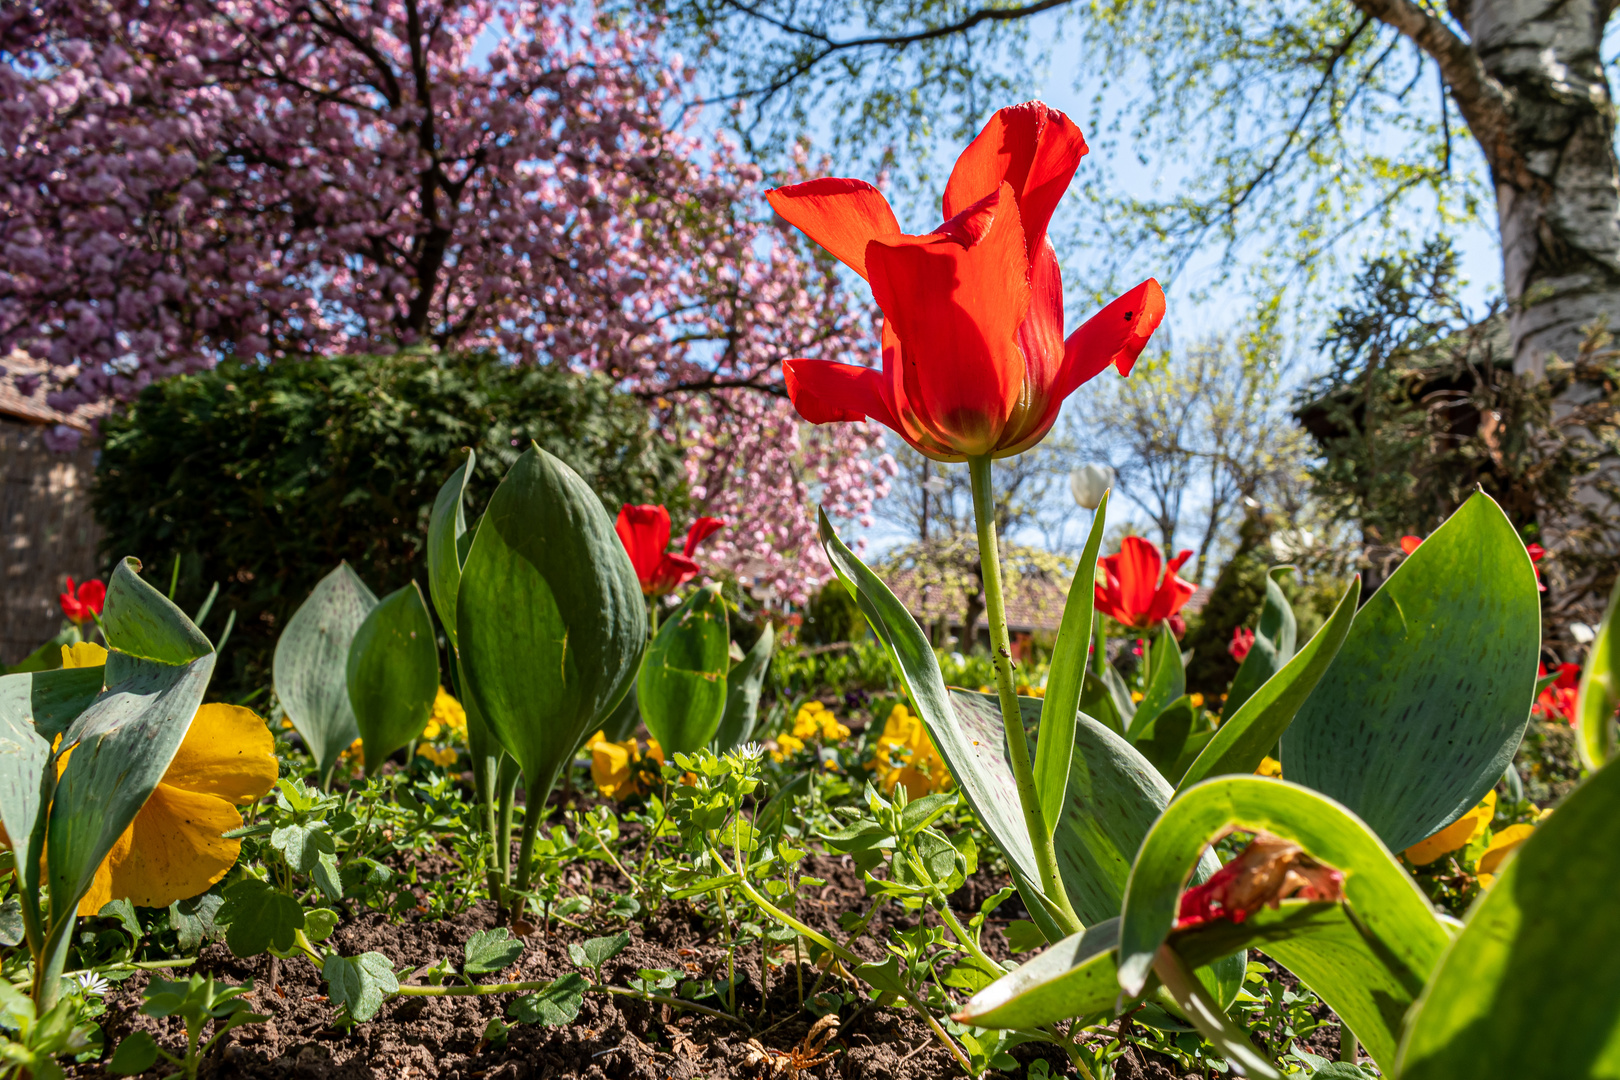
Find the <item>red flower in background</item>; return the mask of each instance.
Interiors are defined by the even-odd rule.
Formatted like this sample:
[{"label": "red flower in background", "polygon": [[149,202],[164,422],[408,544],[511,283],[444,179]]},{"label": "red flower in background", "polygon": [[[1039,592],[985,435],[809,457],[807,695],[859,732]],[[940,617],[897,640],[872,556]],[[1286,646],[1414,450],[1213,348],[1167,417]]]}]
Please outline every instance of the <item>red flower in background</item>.
[{"label": "red flower in background", "polygon": [[1234,627],[1231,642],[1229,646],[1229,653],[1239,664],[1243,662],[1253,645],[1255,638],[1255,630],[1245,627]]},{"label": "red flower in background", "polygon": [[1077,126],[1064,114],[1037,101],[999,110],[959,158],[943,193],[943,223],[926,236],[904,235],[884,195],[863,180],[822,178],[767,193],[776,212],[867,280],[884,315],[881,370],[820,360],[794,359],[783,362],[787,390],[802,418],[816,424],[871,419],[887,426],[931,459],[960,461],[969,456],[1018,454],[1040,441],[1051,427],[1066,396],[1110,365],[1126,376],[1164,314],[1164,294],[1151,278],[1112,302],[1064,341],[1063,287],[1047,224],[1088,148]]},{"label": "red flower in background", "polygon": [[1175,929],[1191,929],[1223,918],[1239,924],[1264,905],[1276,909],[1282,900],[1292,897],[1317,901],[1343,901],[1343,872],[1315,861],[1297,844],[1261,831],[1240,854],[1219,869],[1208,881],[1182,893]]},{"label": "red flower in background", "polygon": [[1125,626],[1137,629],[1146,629],[1175,616],[1196,591],[1196,586],[1178,577],[1176,573],[1193,552],[1185,549],[1170,561],[1160,582],[1161,557],[1155,544],[1139,537],[1125,537],[1119,553],[1099,559],[1102,579],[1095,586],[1095,603],[1097,608]]},{"label": "red flower in background", "polygon": [[671,519],[665,506],[646,504],[638,505],[624,504],[616,520],[615,530],[629,555],[645,595],[662,596],[672,592],[697,575],[702,568],[691,557],[700,543],[725,525],[723,520],[711,517],[701,517],[694,521],[687,534],[682,553],[676,554],[667,551],[671,533]]},{"label": "red flower in background", "polygon": [[66,579],[67,590],[59,595],[59,601],[63,614],[76,625],[82,625],[100,615],[103,609],[106,593],[105,585],[100,580],[88,580],[76,586],[73,578],[69,575]]},{"label": "red flower in background", "polygon": [[[1539,563],[1546,554],[1546,550],[1539,543],[1526,543],[1526,551],[1531,559],[1536,576],[1539,590],[1545,592],[1547,587],[1541,581],[1539,574]],[[1421,545],[1424,539],[1411,535],[1401,537],[1400,546],[1403,552],[1409,556]]]},{"label": "red flower in background", "polygon": [[[1557,679],[1539,694],[1532,710],[1533,715],[1544,720],[1558,719],[1573,724],[1581,670],[1580,665],[1573,663],[1559,664]],[[1548,673],[1544,664],[1538,666],[1538,676],[1545,677]]]}]

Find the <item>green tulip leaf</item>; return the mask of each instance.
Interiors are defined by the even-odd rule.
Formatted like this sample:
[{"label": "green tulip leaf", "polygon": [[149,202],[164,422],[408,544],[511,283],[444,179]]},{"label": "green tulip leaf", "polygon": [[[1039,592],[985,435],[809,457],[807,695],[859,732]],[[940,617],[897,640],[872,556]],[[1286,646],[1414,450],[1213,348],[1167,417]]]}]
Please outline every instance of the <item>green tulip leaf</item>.
[{"label": "green tulip leaf", "polygon": [[1265,599],[1253,642],[1230,686],[1223,707],[1223,716],[1234,717],[1251,695],[1267,682],[1293,658],[1296,646],[1297,624],[1293,611],[1280,587],[1279,580],[1281,574],[1295,572],[1292,566],[1278,566],[1268,571],[1265,586]]},{"label": "green tulip leaf", "polygon": [[726,704],[713,749],[721,754],[752,739],[757,725],[759,701],[775,642],[774,627],[767,621],[758,640],[728,674]]},{"label": "green tulip leaf", "polygon": [[1430,979],[1408,1025],[1398,1062],[1401,1080],[1448,1080],[1455,1077],[1620,1077],[1620,869],[1620,766],[1610,764],[1586,780],[1511,856],[1495,882],[1470,911],[1464,927]]},{"label": "green tulip leaf", "polygon": [[[29,859],[26,852],[39,850],[36,829],[42,822],[41,809],[49,804],[54,778],[47,773],[47,764],[51,756],[51,743],[36,727],[32,713],[31,694],[33,681],[43,675],[53,675],[59,672],[38,672],[0,677],[0,821],[15,850],[25,853],[16,860],[24,870],[25,884],[37,896],[38,858]],[[95,672],[98,692],[102,668],[90,669],[69,669],[69,673],[82,670]]]},{"label": "green tulip leaf", "polygon": [[503,478],[478,526],[464,563],[456,607],[460,656],[468,690],[489,729],[523,769],[530,805],[541,805],[573,752],[615,708],[629,688],[647,638],[646,609],[635,571],[600,501],[582,479],[558,459],[532,444]]},{"label": "green tulip leaf", "polygon": [[637,685],[633,680],[630,690],[613,711],[603,722],[602,730],[607,741],[614,742],[623,742],[628,740],[635,732],[641,721]]},{"label": "green tulip leaf", "polygon": [[1153,765],[1167,781],[1174,785],[1179,779],[1176,768],[1183,758],[1197,713],[1188,695],[1183,695],[1161,710],[1154,716],[1133,729],[1131,741],[1136,750]]},{"label": "green tulip leaf", "polygon": [[1529,717],[1540,647],[1540,601],[1531,561],[1512,525],[1491,498],[1479,492],[1415,550],[1357,613],[1347,640],[1282,739],[1284,775],[1342,802],[1373,828],[1390,849],[1400,851],[1437,832],[1474,807],[1504,774],[1520,742]]},{"label": "green tulip leaf", "polygon": [[1617,611],[1620,607],[1620,581],[1617,581],[1596,636],[1591,644],[1580,682],[1575,713],[1576,744],[1582,762],[1588,770],[1597,770],[1617,755],[1616,709],[1620,707],[1620,631],[1615,625]]},{"label": "green tulip leaf", "polygon": [[729,631],[725,603],[718,587],[711,584],[695,591],[660,627],[647,649],[636,683],[638,706],[649,731],[668,754],[693,752],[714,740],[728,701]]},{"label": "green tulip leaf", "polygon": [[1127,735],[1134,744],[1138,737],[1138,732],[1170,704],[1185,695],[1185,672],[1179,646],[1172,634],[1165,629],[1153,643],[1149,654],[1151,662],[1148,685],[1136,707]]},{"label": "green tulip leaf", "polygon": [[[184,663],[169,663],[110,650],[106,670],[108,688],[73,721],[63,738],[61,749],[73,751],[49,806],[46,843],[54,938],[71,926],[77,904],[91,886],[96,870],[162,778],[185,736],[204,695],[217,656],[210,650]],[[113,641],[131,641],[147,652],[162,656],[186,656],[202,636],[180,610],[135,573],[135,561],[126,559],[114,572],[103,621],[127,629]]]},{"label": "green tulip leaf", "polygon": [[1117,916],[1062,939],[1026,963],[975,994],[954,1017],[957,1021],[991,1029],[1032,1029],[1072,1018],[1112,1014],[1121,997],[1118,981],[1117,952],[1119,922]]},{"label": "green tulip leaf", "polygon": [[369,613],[355,634],[348,656],[346,676],[349,698],[363,745],[367,775],[372,775],[391,754],[417,738],[430,718],[439,685],[438,649],[430,615],[419,587],[413,581],[382,599]]},{"label": "green tulip leaf", "polygon": [[37,734],[50,741],[64,732],[100,693],[105,681],[105,666],[90,667],[42,670],[29,673],[0,676],[0,708],[26,720]]},{"label": "green tulip leaf", "polygon": [[341,753],[360,735],[349,697],[346,674],[351,642],[362,623],[378,599],[345,561],[323,578],[291,618],[276,644],[273,662],[274,685],[281,707],[314,756],[319,775],[327,776]]},{"label": "green tulip leaf", "polygon": [[467,531],[465,512],[465,492],[475,464],[475,453],[469,449],[467,458],[448,478],[437,494],[430,519],[427,540],[427,557],[429,592],[453,651],[457,646],[456,601],[462,572],[463,554],[459,543]]},{"label": "green tulip leaf", "polygon": [[1182,790],[1215,775],[1253,773],[1286,731],[1336,657],[1353,625],[1361,582],[1357,574],[1330,617],[1306,645],[1262,685],[1253,691],[1217,730],[1204,749],[1176,782]]},{"label": "green tulip leaf", "polygon": [[1086,681],[1088,656],[1093,639],[1095,573],[1104,531],[1109,493],[1105,491],[1094,513],[1091,529],[1070,588],[1052,655],[1042,713],[1033,772],[1044,821],[1054,829],[1062,805],[1070,771],[1069,748],[1074,742],[1074,727]]},{"label": "green tulip leaf", "polygon": [[[1446,929],[1425,896],[1371,830],[1346,809],[1318,793],[1288,782],[1253,776],[1227,776],[1207,781],[1179,794],[1145,838],[1133,864],[1120,920],[1120,984],[1129,995],[1143,992],[1160,948],[1168,939],[1189,962],[1251,944],[1264,949],[1315,991],[1352,1029],[1386,1073],[1392,1066],[1401,1020],[1448,943]],[[1180,899],[1193,870],[1215,839],[1233,829],[1267,832],[1300,845],[1308,855],[1343,872],[1344,917],[1317,917],[1314,912],[1292,925],[1280,916],[1256,913],[1242,924],[1174,931]],[[1299,933],[1264,934],[1277,921]],[[1200,946],[1204,934],[1216,935]]]},{"label": "green tulip leaf", "polygon": [[[1079,702],[1079,711],[1091,716],[1118,734],[1124,735],[1134,713],[1134,706],[1111,664],[1104,661],[1105,674],[1100,675],[1094,670],[1086,670],[1082,692]],[[1118,691],[1124,695],[1122,701],[1115,691],[1114,682],[1119,684]]]}]

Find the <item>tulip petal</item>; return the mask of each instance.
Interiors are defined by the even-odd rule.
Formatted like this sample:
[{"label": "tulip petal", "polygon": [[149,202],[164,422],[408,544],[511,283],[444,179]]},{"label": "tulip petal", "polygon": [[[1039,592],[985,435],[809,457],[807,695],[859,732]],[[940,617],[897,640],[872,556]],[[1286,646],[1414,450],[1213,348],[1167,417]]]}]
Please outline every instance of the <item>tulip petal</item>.
[{"label": "tulip petal", "polygon": [[726,525],[725,521],[719,518],[703,516],[696,519],[690,527],[684,543],[683,552],[685,556],[690,557],[698,546],[708,537]]},{"label": "tulip petal", "polygon": [[163,779],[164,784],[194,792],[216,796],[240,805],[251,803],[269,791],[278,777],[278,764],[274,754],[274,740],[262,719],[247,708],[220,703],[202,705]]},{"label": "tulip petal", "polygon": [[1010,187],[1004,184],[999,192],[993,220],[981,240],[969,247],[940,236],[875,240],[868,244],[866,259],[874,295],[901,344],[901,371],[906,400],[930,435],[953,452],[971,456],[993,451],[1024,382],[1024,359],[1015,337],[1030,303],[1029,269],[1016,201]]},{"label": "tulip petal", "polygon": [[668,546],[671,528],[669,515],[665,506],[647,504],[635,505],[624,503],[615,523],[615,530],[627,552],[644,592]]},{"label": "tulip petal", "polygon": [[864,263],[867,244],[872,240],[897,236],[901,231],[892,210],[883,195],[872,185],[860,180],[840,178],[822,178],[773,190],[767,193],[767,199],[778,214],[863,277],[867,276]]},{"label": "tulip petal", "polygon": [[1026,450],[1044,438],[1059,414],[1063,400],[1057,393],[1065,359],[1063,332],[1063,289],[1061,275],[1053,245],[1048,238],[1042,242],[1038,255],[1031,268],[1031,305],[1017,335],[1025,362],[1025,375],[1022,393],[1000,441],[997,457],[1013,456]]},{"label": "tulip petal", "polygon": [[784,377],[789,396],[801,417],[814,424],[872,419],[897,431],[901,430],[884,398],[882,373],[873,369],[835,362],[809,359],[783,361]]},{"label": "tulip petal", "polygon": [[1119,554],[1109,557],[1115,560],[1110,568],[1117,576],[1120,584],[1119,599],[1122,607],[1133,616],[1132,622],[1142,625],[1141,621],[1151,610],[1157,589],[1162,562],[1157,546],[1141,537],[1127,536],[1122,542]]},{"label": "tulip petal", "polygon": [[644,588],[656,596],[666,595],[692,579],[701,571],[700,565],[686,555],[667,553],[662,555]]},{"label": "tulip petal", "polygon": [[966,206],[995,191],[1003,181],[1012,185],[1018,199],[1027,239],[1027,253],[1033,262],[1045,238],[1049,221],[1088,148],[1078,127],[1065,115],[1038,100],[999,110],[957,160],[942,200],[944,216],[949,219]]},{"label": "tulip petal", "polygon": [[1064,369],[1059,381],[1058,397],[1065,398],[1075,389],[1112,364],[1122,376],[1127,376],[1166,312],[1164,296],[1156,280],[1149,279],[1111,302],[1074,332],[1066,341]]}]

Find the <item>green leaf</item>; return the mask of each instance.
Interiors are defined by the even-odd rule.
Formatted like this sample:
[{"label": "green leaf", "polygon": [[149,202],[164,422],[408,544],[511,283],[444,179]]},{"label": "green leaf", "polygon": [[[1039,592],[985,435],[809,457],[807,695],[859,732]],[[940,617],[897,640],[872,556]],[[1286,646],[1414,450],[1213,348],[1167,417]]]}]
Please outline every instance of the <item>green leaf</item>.
[{"label": "green leaf", "polygon": [[1154,766],[1167,781],[1173,784],[1178,780],[1177,765],[1182,761],[1196,715],[1190,696],[1184,694],[1146,721],[1136,724],[1131,733],[1131,741],[1135,749]]},{"label": "green leaf", "polygon": [[503,926],[488,930],[478,931],[464,945],[465,961],[462,971],[469,976],[491,974],[505,969],[515,962],[524,950],[524,942],[511,936],[509,930]]},{"label": "green leaf", "polygon": [[1185,672],[1178,643],[1172,633],[1162,631],[1151,647],[1151,661],[1150,682],[1137,706],[1127,734],[1134,744],[1144,726],[1172,703],[1185,695]]},{"label": "green leaf", "polygon": [[284,952],[293,948],[297,931],[306,928],[305,915],[298,902],[269,883],[245,877],[225,890],[224,901],[215,915],[215,923],[227,925],[226,943],[234,955],[244,958],[260,954],[272,948]]},{"label": "green leaf", "polygon": [[[1180,794],[1146,836],[1133,866],[1120,920],[1120,984],[1128,994],[1142,993],[1161,945],[1169,938],[1181,949],[1183,941],[1198,941],[1201,930],[1184,931],[1171,938],[1181,896],[1193,869],[1213,841],[1231,829],[1262,830],[1299,844],[1309,855],[1345,873],[1343,888],[1351,919],[1327,927],[1311,922],[1298,926],[1297,947],[1289,949],[1276,937],[1263,946],[1290,969],[1344,1019],[1384,1071],[1390,1071],[1401,1018],[1448,942],[1448,934],[1426,897],[1365,824],[1329,798],[1294,784],[1253,776],[1230,776],[1209,780]],[[1218,937],[1188,959],[1245,946],[1269,921],[1256,914],[1235,930],[1217,926]]]},{"label": "green leaf", "polygon": [[431,618],[419,587],[414,581],[383,598],[367,615],[354,637],[346,664],[346,678],[351,706],[363,744],[367,776],[375,774],[387,758],[419,736],[431,715],[439,684],[439,658]]},{"label": "green leaf", "polygon": [[1620,909],[1620,766],[1611,763],[1574,790],[1513,854],[1494,883],[1468,914],[1466,925],[1431,978],[1410,1020],[1398,1062],[1401,1080],[1464,1077],[1608,1077],[1620,1075]]},{"label": "green leaf", "polygon": [[1088,656],[1093,638],[1095,573],[1105,526],[1109,492],[1105,491],[1094,513],[1090,531],[1072,581],[1050,663],[1046,694],[1043,702],[1033,772],[1044,821],[1055,829],[1066,788],[1070,770],[1069,749],[1074,743],[1074,726],[1086,681]]},{"label": "green leaf", "polygon": [[13,895],[0,904],[0,946],[13,947],[21,943],[25,935],[25,929],[19,896]]},{"label": "green leaf", "polygon": [[766,620],[760,637],[735,667],[727,674],[727,697],[720,725],[712,747],[716,753],[724,753],[748,741],[753,737],[757,723],[759,701],[775,643],[773,625]]},{"label": "green leaf", "polygon": [[614,935],[588,939],[582,943],[570,944],[568,948],[570,958],[576,965],[597,969],[622,951],[630,944],[631,936],[627,930]]},{"label": "green leaf", "polygon": [[537,993],[519,997],[508,1005],[507,1014],[520,1022],[548,1026],[558,1026],[571,1023],[577,1018],[585,992],[590,988],[587,980],[577,973],[569,973],[557,979]]},{"label": "green leaf", "polygon": [[[61,745],[74,750],[49,805],[46,841],[53,925],[63,925],[91,884],[98,867],[161,780],[185,736],[205,692],[216,658],[212,650],[178,665],[131,656],[116,650],[110,652],[106,672],[109,688],[73,722]],[[184,613],[134,573],[133,560],[126,560],[115,570],[106,610],[146,651],[173,656],[187,655],[202,635],[187,633]]]},{"label": "green leaf", "polygon": [[345,1008],[352,1021],[364,1022],[375,1016],[387,994],[398,993],[399,985],[391,963],[385,955],[372,951],[353,958],[329,954],[322,966],[322,975],[327,985],[329,999],[334,1006]]},{"label": "green leaf", "polygon": [[59,669],[0,677],[0,710],[30,721],[32,729],[49,742],[62,733],[95,699],[104,687],[105,666]]},{"label": "green leaf", "polygon": [[1116,949],[1118,942],[1119,921],[1116,916],[1063,939],[973,996],[955,1017],[958,1021],[988,1028],[1033,1028],[1071,1018],[1111,1014],[1120,998]]},{"label": "green leaf", "polygon": [[729,660],[729,632],[725,604],[717,585],[709,585],[695,591],[661,626],[647,650],[635,686],[642,720],[667,753],[691,753],[713,741],[726,706]]},{"label": "green leaf", "polygon": [[124,558],[116,566],[110,580],[101,621],[109,648],[127,656],[174,666],[185,666],[213,653],[213,645],[180,608],[138,576],[140,562],[133,558]]},{"label": "green leaf", "polygon": [[224,927],[217,922],[217,915],[224,901],[219,894],[205,893],[199,896],[171,903],[168,911],[170,927],[176,932],[180,951],[188,954],[197,952],[205,942],[218,939],[224,935]]},{"label": "green leaf", "polygon": [[158,1057],[158,1047],[153,1036],[149,1032],[138,1031],[130,1034],[121,1041],[107,1065],[108,1071],[118,1075],[138,1075],[152,1068]]},{"label": "green leaf", "polygon": [[[1116,700],[1109,681],[1088,668],[1085,674],[1083,688],[1079,703],[1079,711],[1094,717],[1115,733],[1123,735],[1134,712],[1134,707],[1127,711],[1125,707],[1132,705],[1126,692],[1123,706]],[[1112,666],[1105,663],[1105,667],[1112,673]]]},{"label": "green leaf", "polygon": [[1293,611],[1279,585],[1281,574],[1295,572],[1292,566],[1279,566],[1269,569],[1265,584],[1265,598],[1254,641],[1229,687],[1222,712],[1224,717],[1234,717],[1251,695],[1267,682],[1293,658],[1296,646],[1297,624]]},{"label": "green leaf", "polygon": [[[1247,695],[1245,700],[1216,731],[1210,741],[1177,782],[1180,790],[1219,774],[1252,774],[1287,730],[1295,716],[1334,661],[1353,625],[1360,591],[1360,576],[1355,577],[1328,620],[1302,649],[1262,685]],[[1268,589],[1275,585],[1268,578]]]},{"label": "green leaf", "polygon": [[[42,673],[0,676],[0,821],[14,846],[21,854],[18,860],[31,887],[37,889],[38,862],[25,854],[44,838],[35,836],[36,829],[43,824],[41,810],[48,805],[54,785],[47,769],[51,754],[50,742],[36,730],[31,702],[33,683]],[[100,669],[96,669],[96,689],[100,687]]]},{"label": "green leaf", "polygon": [[1479,492],[1407,558],[1357,614],[1339,654],[1282,739],[1284,776],[1335,798],[1367,822],[1391,850],[1401,850],[1439,831],[1476,805],[1506,771],[1527,725],[1540,648],[1540,602],[1533,568],[1520,538],[1498,506]]},{"label": "green leaf", "polygon": [[1616,756],[1618,741],[1614,716],[1620,705],[1620,628],[1616,628],[1616,614],[1620,607],[1620,581],[1617,581],[1596,636],[1591,644],[1580,682],[1574,721],[1577,748],[1583,765],[1594,772]]},{"label": "green leaf", "polygon": [[282,709],[315,758],[318,773],[325,776],[340,755],[360,734],[350,701],[346,672],[351,643],[368,613],[377,605],[377,598],[345,561],[323,578],[288,622],[275,647],[273,666],[274,687]]},{"label": "green leaf", "polygon": [[16,664],[7,668],[0,665],[0,674],[20,674],[40,672],[61,669],[61,646],[75,644],[83,640],[82,634],[77,626],[66,624],[56,635],[46,641]]},{"label": "green leaf", "polygon": [[331,936],[339,921],[339,913],[329,908],[316,908],[305,911],[305,935],[311,942],[318,943],[324,941]]},{"label": "green leaf", "polygon": [[450,475],[437,494],[430,519],[427,540],[428,585],[431,598],[453,650],[457,648],[457,628],[456,605],[462,570],[462,558],[458,543],[467,530],[465,514],[465,491],[476,462],[475,452],[469,448],[465,461]]},{"label": "green leaf", "polygon": [[569,467],[533,444],[512,467],[493,495],[465,561],[457,603],[458,639],[466,685],[489,729],[521,767],[532,804],[540,805],[576,749],[616,707],[629,688],[646,641],[646,608],[635,571],[599,499]]}]

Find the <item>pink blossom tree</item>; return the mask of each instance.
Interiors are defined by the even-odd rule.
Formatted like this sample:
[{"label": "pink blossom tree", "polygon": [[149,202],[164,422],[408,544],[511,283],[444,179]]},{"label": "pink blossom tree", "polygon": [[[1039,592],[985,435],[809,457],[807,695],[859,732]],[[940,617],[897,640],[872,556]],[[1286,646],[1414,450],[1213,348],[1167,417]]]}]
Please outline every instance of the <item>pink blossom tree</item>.
[{"label": "pink blossom tree", "polygon": [[665,119],[684,74],[679,57],[658,54],[655,25],[575,19],[581,8],[554,0],[168,0],[47,0],[0,9],[0,353],[19,348],[52,364],[50,403],[61,409],[108,397],[128,400],[153,379],[203,368],[230,354],[272,362],[312,351],[495,347],[518,362],[560,363],[607,372],[650,404],[662,429],[689,446],[692,492],[702,511],[735,520],[713,554],[786,598],[798,599],[827,573],[814,537],[813,503],[854,518],[867,514],[886,484],[878,433],[848,426],[802,429],[781,394],[779,360],[804,355],[862,362],[874,352],[871,323],[841,289],[833,266],[811,260],[762,208],[759,170]]}]

